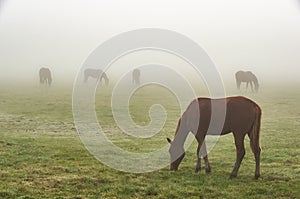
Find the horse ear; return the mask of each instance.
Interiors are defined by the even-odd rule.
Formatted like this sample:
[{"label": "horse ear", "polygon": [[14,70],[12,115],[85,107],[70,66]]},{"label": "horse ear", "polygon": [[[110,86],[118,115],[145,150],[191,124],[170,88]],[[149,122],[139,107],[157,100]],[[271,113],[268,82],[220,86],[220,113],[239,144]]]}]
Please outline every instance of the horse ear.
[{"label": "horse ear", "polygon": [[166,138],[169,143],[171,144],[171,142],[172,142],[170,138]]}]

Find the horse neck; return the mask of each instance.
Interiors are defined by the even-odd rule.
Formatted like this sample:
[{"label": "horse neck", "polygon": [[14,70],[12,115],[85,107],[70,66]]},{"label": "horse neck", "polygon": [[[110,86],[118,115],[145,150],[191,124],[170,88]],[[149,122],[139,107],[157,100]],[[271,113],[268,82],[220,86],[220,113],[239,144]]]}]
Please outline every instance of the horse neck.
[{"label": "horse neck", "polygon": [[255,77],[253,77],[253,80],[252,80],[255,85],[257,86],[258,84],[258,79]]},{"label": "horse neck", "polygon": [[101,83],[103,78],[105,80],[105,84],[108,85],[109,80],[106,74],[106,73],[103,72],[101,75],[100,81]]},{"label": "horse neck", "polygon": [[101,76],[101,80],[103,77],[105,81],[108,81],[108,77],[107,77],[106,73],[103,72]]},{"label": "horse neck", "polygon": [[183,147],[186,139],[188,135],[189,131],[185,125],[180,122],[180,124],[178,124],[176,131],[174,140],[173,141],[173,145],[174,143],[176,147]]}]

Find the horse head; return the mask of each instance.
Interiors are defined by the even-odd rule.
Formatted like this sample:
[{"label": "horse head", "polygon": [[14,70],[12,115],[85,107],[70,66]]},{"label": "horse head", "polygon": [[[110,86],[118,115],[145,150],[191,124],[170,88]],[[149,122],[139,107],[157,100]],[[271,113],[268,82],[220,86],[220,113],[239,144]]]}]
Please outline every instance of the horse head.
[{"label": "horse head", "polygon": [[170,156],[170,170],[178,170],[179,165],[183,159],[185,155],[185,152],[183,147],[181,145],[181,147],[177,144],[173,142],[172,142],[170,138],[167,138],[167,140],[170,144],[169,152]]}]

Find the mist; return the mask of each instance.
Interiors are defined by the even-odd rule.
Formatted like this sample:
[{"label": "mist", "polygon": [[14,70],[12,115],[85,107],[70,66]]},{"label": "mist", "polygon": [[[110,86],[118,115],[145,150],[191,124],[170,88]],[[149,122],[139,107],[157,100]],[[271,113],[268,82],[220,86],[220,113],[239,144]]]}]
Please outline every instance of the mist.
[{"label": "mist", "polygon": [[[49,67],[53,75],[53,84],[58,85],[68,81],[71,85],[82,65],[92,51],[105,41],[118,34],[135,29],[146,28],[159,28],[171,30],[185,35],[196,42],[206,51],[217,67],[225,83],[234,84],[234,73],[239,70],[249,70],[256,74],[261,84],[270,85],[276,83],[299,84],[299,73],[300,59],[299,55],[300,49],[300,8],[298,0],[268,0],[264,1],[254,0],[240,1],[236,0],[220,1],[216,0],[208,1],[173,1],[167,0],[162,2],[157,0],[144,2],[135,0],[121,1],[82,1],[78,0],[68,1],[64,0],[60,1],[55,0],[35,1],[10,0],[0,2],[0,84],[31,82],[33,84],[39,84],[38,71],[40,67]],[[108,76],[116,77],[115,73],[107,71]],[[133,61],[127,61],[128,65],[137,64]],[[170,66],[175,59],[169,59]]]}]

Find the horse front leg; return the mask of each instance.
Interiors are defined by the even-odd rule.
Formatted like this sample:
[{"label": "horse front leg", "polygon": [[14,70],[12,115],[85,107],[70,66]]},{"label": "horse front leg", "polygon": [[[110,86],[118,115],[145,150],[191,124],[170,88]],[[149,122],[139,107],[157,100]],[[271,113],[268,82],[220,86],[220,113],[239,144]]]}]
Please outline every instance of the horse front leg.
[{"label": "horse front leg", "polygon": [[199,156],[200,150],[201,145],[198,144],[197,151],[197,162],[195,170],[195,173],[199,172],[201,169],[201,157]]},{"label": "horse front leg", "polygon": [[205,163],[206,173],[210,173],[211,172],[211,168],[209,163],[208,158],[206,147],[205,140],[202,145],[204,146],[202,146],[203,148],[203,153],[201,153],[205,155],[203,155],[204,157],[203,158]]},{"label": "horse front leg", "polygon": [[254,93],[253,86],[253,82],[251,81],[250,83],[252,93],[253,91]]},{"label": "horse front leg", "polygon": [[240,88],[241,82],[237,80],[236,81],[237,89],[240,90]]},{"label": "horse front leg", "polygon": [[198,143],[197,154],[197,164],[195,170],[196,173],[201,170],[201,155],[203,158],[205,163],[206,173],[210,173],[211,172],[211,168],[209,163],[207,154],[206,145],[204,139],[205,138],[197,138]]}]

